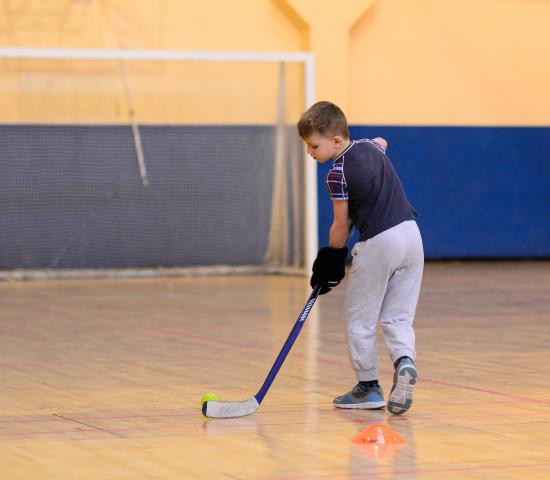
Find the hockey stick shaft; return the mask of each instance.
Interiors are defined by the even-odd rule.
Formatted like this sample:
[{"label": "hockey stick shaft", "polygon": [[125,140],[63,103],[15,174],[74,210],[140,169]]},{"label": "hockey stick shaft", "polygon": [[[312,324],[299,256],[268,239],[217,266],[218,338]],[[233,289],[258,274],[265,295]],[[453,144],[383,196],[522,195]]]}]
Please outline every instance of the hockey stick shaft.
[{"label": "hockey stick shaft", "polygon": [[[282,348],[266,378],[262,386],[254,398],[255,398],[259,405],[265,396],[287,356],[302,328],[305,321],[316,301],[321,291],[321,285],[315,285],[306,303]],[[350,229],[345,243],[347,243],[351,237],[353,230],[350,224]]]},{"label": "hockey stick shaft", "polygon": [[[225,418],[240,417],[252,414],[256,411],[271,386],[300,332],[322,289],[321,285],[315,285],[304,307],[298,317],[289,335],[277,357],[264,382],[256,395],[244,401],[235,402],[221,401],[216,400],[204,402],[202,406],[203,415],[210,418]],[[350,231],[346,241],[347,242],[351,236],[352,230],[350,227]]]},{"label": "hockey stick shaft", "polygon": [[256,411],[268,391],[291,348],[299,334],[306,319],[320,293],[321,286],[316,284],[311,294],[275,361],[264,382],[257,394],[247,400],[238,402],[216,401],[218,400],[204,402],[202,406],[203,415],[212,418],[226,418],[239,417],[252,414]]},{"label": "hockey stick shaft", "polygon": [[313,289],[306,303],[289,335],[276,359],[263,384],[255,396],[257,402],[260,404],[265,396],[287,356],[302,328],[304,323],[319,295],[321,289],[321,285],[316,285]]}]

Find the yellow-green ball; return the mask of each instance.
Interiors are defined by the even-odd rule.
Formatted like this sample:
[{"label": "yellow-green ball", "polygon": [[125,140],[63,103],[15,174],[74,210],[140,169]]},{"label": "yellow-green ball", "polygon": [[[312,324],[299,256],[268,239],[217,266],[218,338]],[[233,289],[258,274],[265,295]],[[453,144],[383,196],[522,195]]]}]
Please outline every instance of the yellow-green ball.
[{"label": "yellow-green ball", "polygon": [[217,395],[214,393],[209,393],[211,392],[204,394],[201,399],[201,407],[205,402],[210,401],[217,401],[219,400]]}]

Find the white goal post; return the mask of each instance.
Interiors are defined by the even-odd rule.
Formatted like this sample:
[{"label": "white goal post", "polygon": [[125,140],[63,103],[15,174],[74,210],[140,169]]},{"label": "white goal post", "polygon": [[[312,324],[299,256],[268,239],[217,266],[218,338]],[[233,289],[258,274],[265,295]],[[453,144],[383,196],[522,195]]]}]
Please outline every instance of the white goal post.
[{"label": "white goal post", "polygon": [[[217,62],[291,64],[301,64],[303,68],[303,111],[314,103],[315,78],[313,54],[308,52],[252,52],[196,51],[125,49],[42,48],[0,47],[0,61],[13,60],[77,60],[118,61],[126,77],[125,62]],[[303,163],[304,215],[301,235],[303,239],[303,264],[300,268],[304,274],[309,271],[317,253],[318,245],[317,179],[317,166],[315,161],[306,157],[305,148],[303,154]],[[132,129],[135,152],[143,188],[147,188],[151,179],[148,176],[147,159],[143,152],[142,140],[138,124],[134,117],[132,98],[127,88],[128,81],[125,76],[127,102]],[[4,122],[0,117],[0,123]]]}]

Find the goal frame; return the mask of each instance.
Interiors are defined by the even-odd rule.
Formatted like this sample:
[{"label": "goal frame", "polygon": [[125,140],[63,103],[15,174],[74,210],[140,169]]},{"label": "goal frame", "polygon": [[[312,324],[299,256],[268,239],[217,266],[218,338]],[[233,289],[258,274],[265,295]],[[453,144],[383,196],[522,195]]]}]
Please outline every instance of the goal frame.
[{"label": "goal frame", "polygon": [[[0,59],[27,59],[90,60],[145,61],[178,61],[211,62],[228,61],[237,62],[293,63],[304,64],[304,111],[314,103],[315,87],[315,60],[312,52],[264,52],[242,51],[190,51],[168,50],[125,49],[44,48],[20,47],[0,47]],[[308,158],[304,147],[303,154],[305,180],[304,178],[305,220],[303,227],[304,247],[304,274],[310,270],[318,250],[318,218],[317,195],[317,163]],[[20,271],[0,272],[0,279],[29,279],[33,276],[28,270],[25,275]],[[216,268],[198,268],[203,273],[211,272],[216,273]],[[179,274],[184,274],[185,269],[177,268]],[[152,274],[156,276],[160,273],[156,271]],[[247,273],[251,269],[244,269]],[[38,275],[39,279],[45,276]]]}]

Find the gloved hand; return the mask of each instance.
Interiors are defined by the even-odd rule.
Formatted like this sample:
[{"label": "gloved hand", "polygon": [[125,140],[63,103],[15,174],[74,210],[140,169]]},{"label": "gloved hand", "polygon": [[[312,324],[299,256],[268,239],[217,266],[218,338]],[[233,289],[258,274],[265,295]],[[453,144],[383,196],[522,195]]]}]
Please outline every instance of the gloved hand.
[{"label": "gloved hand", "polygon": [[314,288],[317,284],[321,285],[320,295],[326,294],[333,288],[338,285],[345,275],[345,263],[348,253],[348,247],[338,248],[324,247],[319,250],[312,269],[313,273],[310,280],[311,287]]}]

